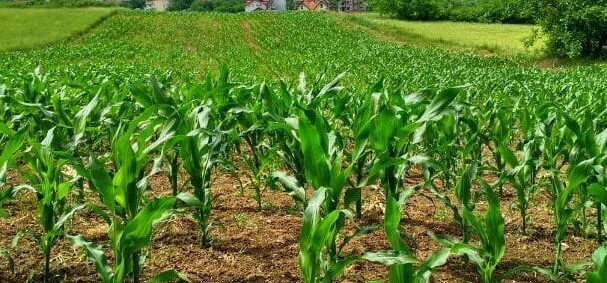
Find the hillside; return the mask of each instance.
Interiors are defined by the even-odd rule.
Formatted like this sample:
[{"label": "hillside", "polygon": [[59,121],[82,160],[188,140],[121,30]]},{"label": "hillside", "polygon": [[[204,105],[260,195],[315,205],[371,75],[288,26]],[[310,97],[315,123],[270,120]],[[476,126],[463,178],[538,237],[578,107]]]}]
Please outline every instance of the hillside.
[{"label": "hillside", "polygon": [[10,50],[19,50],[35,48],[54,43],[58,41],[66,40],[86,32],[95,25],[113,14],[117,8],[91,8],[69,9],[21,9],[17,8],[7,9],[0,9],[0,21],[2,24],[0,31],[0,52]]},{"label": "hillside", "polygon": [[[256,13],[252,14],[146,13],[122,12],[102,23],[98,28],[74,41],[37,50],[0,54],[6,73],[27,72],[39,65],[42,69],[59,75],[69,67],[70,72],[87,73],[93,68],[100,73],[128,71],[132,75],[151,73],[161,74],[167,71],[175,72],[183,78],[195,79],[209,69],[216,73],[220,66],[229,67],[236,78],[281,79],[294,82],[302,71],[313,76],[323,71],[330,77],[348,70],[346,81],[350,84],[361,86],[383,78],[404,83],[408,91],[434,85],[457,85],[471,83],[480,91],[499,85],[509,85],[516,80],[529,85],[525,88],[549,86],[551,80],[571,82],[577,90],[589,89],[600,92],[603,86],[601,78],[605,72],[601,65],[573,68],[566,71],[536,69],[513,59],[497,57],[486,58],[472,53],[452,53],[433,48],[417,48],[391,42],[380,41],[364,29],[341,21],[325,13]],[[587,78],[580,82],[579,77]]]}]

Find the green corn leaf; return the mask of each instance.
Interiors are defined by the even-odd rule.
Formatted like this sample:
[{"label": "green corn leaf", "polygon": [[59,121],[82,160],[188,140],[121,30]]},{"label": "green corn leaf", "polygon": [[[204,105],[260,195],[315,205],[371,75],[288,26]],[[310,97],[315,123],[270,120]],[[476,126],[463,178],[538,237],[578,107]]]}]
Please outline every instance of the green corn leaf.
[{"label": "green corn leaf", "polygon": [[7,126],[7,124],[3,122],[0,122],[0,134],[2,134],[6,136],[11,136],[15,134],[15,131],[14,131]]},{"label": "green corn leaf", "polygon": [[70,208],[55,222],[54,227],[55,230],[61,230],[65,222],[72,218],[75,213],[80,210],[84,208],[86,206],[81,204],[82,205],[75,205]]},{"label": "green corn leaf", "polygon": [[399,124],[400,124],[398,119],[391,110],[384,110],[379,113],[379,115],[375,118],[375,122],[371,131],[369,140],[369,144],[373,150],[379,153],[385,152],[389,147],[391,142],[395,135],[394,134]]},{"label": "green corn leaf", "polygon": [[3,164],[7,162],[11,161],[15,159],[15,154],[23,143],[27,134],[26,128],[23,128],[16,133],[15,133],[5,145],[0,156],[0,164]]},{"label": "green corn leaf", "polygon": [[418,264],[419,260],[412,255],[406,252],[390,251],[381,251],[377,252],[367,252],[361,257],[369,261],[380,263],[387,266],[409,264]]},{"label": "green corn leaf", "polygon": [[569,174],[569,183],[568,187],[575,188],[579,187],[583,182],[585,182],[588,177],[588,170],[592,164],[594,159],[590,159],[580,163],[573,167]]},{"label": "green corn leaf", "polygon": [[457,243],[450,247],[451,249],[451,253],[453,253],[459,255],[465,255],[469,257],[467,258],[479,266],[482,266],[486,264],[486,262],[476,248],[468,244],[462,243]]},{"label": "green corn leaf", "polygon": [[316,278],[320,272],[319,267],[319,263],[320,259],[318,253],[314,253],[314,245],[321,246],[325,243],[314,243],[313,240],[315,236],[317,226],[321,219],[321,208],[326,196],[326,188],[320,188],[313,193],[304,211],[302,228],[300,234],[300,249],[299,258],[300,268],[305,282],[310,283],[315,282]]},{"label": "green corn leaf", "polygon": [[130,143],[128,134],[118,139],[116,146],[116,155],[120,160],[119,168],[113,180],[113,184],[115,192],[115,200],[122,206],[126,207],[128,214],[132,216],[137,213],[138,209],[137,208],[139,203],[138,192],[136,188],[136,183],[138,178],[137,173],[137,163],[135,155]]},{"label": "green corn leaf", "polygon": [[607,247],[601,246],[594,252],[592,256],[592,260],[596,266],[600,266],[604,265],[607,261],[605,260],[607,256]]},{"label": "green corn leaf", "polygon": [[485,219],[487,231],[487,238],[488,242],[484,243],[488,250],[491,254],[494,262],[498,263],[504,255],[506,246],[504,235],[504,229],[505,225],[503,217],[501,213],[498,200],[492,189],[486,185],[485,190],[489,205],[488,209],[485,215]]},{"label": "green corn leaf", "polygon": [[450,104],[457,96],[463,87],[458,88],[449,88],[439,92],[430,103],[427,107],[425,111],[422,115],[417,121],[417,123],[421,123],[429,121],[434,121],[439,119],[444,113]]},{"label": "green corn leaf", "polygon": [[429,258],[424,261],[419,268],[415,273],[416,283],[426,283],[430,281],[430,277],[432,272],[435,268],[443,265],[447,263],[448,258],[451,254],[451,250],[448,248],[444,248],[438,250],[432,254]]},{"label": "green corn leaf", "polygon": [[315,228],[311,244],[313,250],[317,251],[317,254],[333,235],[334,226],[344,214],[344,211],[338,210],[331,212],[325,217],[320,220]]},{"label": "green corn leaf", "polygon": [[425,166],[425,167],[434,169],[438,171],[442,171],[443,170],[443,166],[437,161],[427,156],[417,155],[408,158],[408,161],[414,164],[419,164]]},{"label": "green corn leaf", "polygon": [[487,232],[484,226],[480,221],[470,210],[465,207],[462,208],[463,213],[462,214],[464,218],[473,228],[479,238],[479,239],[483,245],[488,245],[489,241],[491,240],[487,234]]},{"label": "green corn leaf", "polygon": [[40,144],[42,147],[47,148],[51,148],[51,145],[54,138],[54,134],[55,128],[53,127],[47,131],[47,133],[44,139]]},{"label": "green corn leaf", "polygon": [[500,155],[504,160],[506,164],[512,168],[514,168],[519,164],[518,160],[513,152],[504,144],[499,144],[498,149]]},{"label": "green corn leaf", "polygon": [[330,266],[330,268],[325,273],[323,278],[322,283],[330,283],[334,282],[335,278],[336,278],[343,273],[346,267],[358,261],[359,259],[358,257],[352,256],[340,260],[334,264]]},{"label": "green corn leaf", "polygon": [[103,163],[94,158],[89,169],[90,174],[89,174],[92,186],[100,195],[103,203],[109,210],[114,211],[115,209],[115,194],[113,182],[108,173]]},{"label": "green corn leaf", "polygon": [[607,149],[607,129],[605,129],[595,137],[596,143],[598,147],[599,152],[604,154]]},{"label": "green corn leaf", "polygon": [[346,74],[346,72],[342,72],[344,73],[339,74],[335,79],[321,89],[318,94],[317,97],[321,97],[329,93],[339,91],[344,88],[340,87],[339,88],[339,83],[342,81]]},{"label": "green corn leaf", "polygon": [[95,266],[96,271],[102,282],[107,283],[113,283],[112,279],[114,276],[110,266],[108,264],[107,259],[104,254],[102,247],[94,244],[85,240],[83,236],[79,235],[74,236],[70,235],[65,235],[66,239],[73,245],[76,247],[81,247],[85,248],[88,259],[92,262]]},{"label": "green corn leaf", "polygon": [[145,208],[135,215],[133,219],[127,223],[122,234],[121,244],[123,253],[127,255],[132,254],[149,245],[152,234],[152,228],[155,223],[163,218],[174,206],[176,199],[171,197],[162,198],[156,199],[148,203]]},{"label": "green corn leaf", "polygon": [[190,280],[184,275],[177,272],[173,270],[169,270],[161,273],[148,280],[147,283],[155,283],[174,282],[176,281],[181,282],[190,282]]},{"label": "green corn leaf", "polygon": [[398,200],[393,198],[389,193],[386,197],[386,204],[385,213],[384,228],[386,232],[386,235],[391,246],[395,251],[401,251],[405,252],[408,251],[408,247],[401,237],[400,230],[400,223],[402,216],[401,208]]},{"label": "green corn leaf", "polygon": [[306,202],[306,197],[304,188],[300,185],[295,177],[289,175],[285,172],[281,171],[277,171],[272,173],[272,178],[279,181],[285,189],[295,200],[305,204]]},{"label": "green corn leaf", "polygon": [[471,210],[473,204],[471,203],[472,195],[471,190],[472,182],[470,174],[470,169],[463,171],[462,175],[458,181],[455,190],[457,198],[463,206],[469,210]]},{"label": "green corn leaf", "polygon": [[318,188],[322,186],[329,186],[330,182],[330,170],[326,150],[321,141],[321,133],[313,126],[304,119],[299,119],[299,128],[296,132],[301,143],[301,148],[304,158],[305,173],[307,182],[314,188]]},{"label": "green corn leaf", "polygon": [[605,205],[607,205],[607,192],[606,188],[602,185],[598,183],[594,183],[590,185],[589,185],[587,189],[589,194],[599,202]]},{"label": "green corn leaf", "polygon": [[594,263],[596,267],[596,271],[588,272],[586,276],[587,283],[601,283],[605,282],[605,278],[607,278],[607,249],[603,246],[597,249],[593,254],[592,258]]},{"label": "green corn leaf", "polygon": [[581,128],[578,122],[576,121],[568,115],[563,115],[564,119],[565,119],[565,123],[568,129],[569,128],[578,138],[582,136],[581,129]]},{"label": "green corn leaf", "polygon": [[183,202],[190,207],[195,208],[199,208],[204,206],[204,203],[193,195],[192,194],[181,192],[183,193],[179,193],[176,197],[176,199],[181,201]]}]

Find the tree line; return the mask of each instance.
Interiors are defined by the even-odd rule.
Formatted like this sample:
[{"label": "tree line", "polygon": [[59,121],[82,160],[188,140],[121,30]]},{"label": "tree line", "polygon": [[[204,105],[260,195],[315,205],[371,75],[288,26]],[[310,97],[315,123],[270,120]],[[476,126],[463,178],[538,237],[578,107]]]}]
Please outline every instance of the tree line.
[{"label": "tree line", "polygon": [[603,55],[607,46],[607,0],[579,0],[575,1],[563,0],[372,0],[372,6],[375,10],[387,15],[400,19],[426,21],[436,21],[441,20],[479,22],[527,24],[538,24],[541,28],[540,34],[546,38],[547,48],[551,55],[574,57]]}]

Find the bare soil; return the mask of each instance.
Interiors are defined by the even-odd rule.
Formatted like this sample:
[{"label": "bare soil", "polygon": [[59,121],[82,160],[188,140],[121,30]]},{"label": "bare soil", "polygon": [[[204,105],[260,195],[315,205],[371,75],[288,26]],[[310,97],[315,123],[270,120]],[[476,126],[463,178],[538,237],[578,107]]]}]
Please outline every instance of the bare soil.
[{"label": "bare soil", "polygon": [[[286,192],[268,190],[264,192],[264,211],[258,211],[250,189],[241,190],[235,174],[217,173],[212,185],[216,200],[213,212],[212,247],[206,248],[199,246],[196,222],[187,215],[177,215],[157,226],[144,274],[145,279],[168,269],[174,269],[188,276],[192,282],[302,282],[298,268],[298,242],[302,207],[294,202]],[[507,188],[502,199],[502,212],[506,221],[507,254],[498,268],[498,274],[518,265],[535,265],[551,267],[554,257],[553,242],[554,226],[547,196],[539,193],[530,207],[531,223],[529,235],[522,235],[518,212],[515,208],[515,194]],[[402,225],[405,240],[422,259],[440,247],[428,235],[429,231],[445,236],[460,237],[459,228],[452,220],[451,212],[427,192],[421,190],[408,203]],[[53,251],[52,259],[55,282],[99,282],[93,266],[86,258],[82,250],[74,248],[61,239]],[[12,216],[7,219],[0,219],[0,247],[8,249],[15,234],[21,230],[38,231],[36,200],[32,194],[22,192],[16,200],[6,204]],[[6,271],[7,262],[0,257],[0,282],[12,283],[25,282],[29,278],[38,283],[43,265],[42,253],[31,240],[23,239],[16,249],[11,251],[15,259],[15,274]],[[72,234],[81,234],[89,241],[107,244],[107,224],[91,212],[83,211],[74,218],[70,226]],[[453,255],[447,264],[437,270],[433,276],[432,282],[479,282],[476,267]],[[371,280],[386,280],[387,268],[381,265],[362,261],[349,267],[338,282],[365,282]],[[594,240],[569,233],[564,254],[568,264],[589,260],[597,245]],[[364,190],[365,203],[364,213],[359,225],[381,224],[383,216],[383,196],[379,187],[371,186]],[[345,250],[346,254],[360,255],[366,251],[375,251],[389,249],[381,229],[371,234],[357,238],[351,242]],[[160,174],[152,179],[150,184],[153,195],[171,194],[166,175]],[[507,282],[548,282],[541,274],[525,273],[517,275]],[[93,193],[88,194],[89,201],[98,201]]]}]

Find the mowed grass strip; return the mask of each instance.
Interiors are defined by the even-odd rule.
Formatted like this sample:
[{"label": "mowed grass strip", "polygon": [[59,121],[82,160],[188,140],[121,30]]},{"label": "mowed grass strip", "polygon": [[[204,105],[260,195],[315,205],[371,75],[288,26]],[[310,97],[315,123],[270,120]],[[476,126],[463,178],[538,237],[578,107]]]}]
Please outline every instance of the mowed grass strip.
[{"label": "mowed grass strip", "polygon": [[113,8],[52,8],[47,9],[41,8],[0,8],[0,51],[28,49],[49,44],[58,41],[67,39],[85,31],[106,17],[110,16],[117,9]]},{"label": "mowed grass strip", "polygon": [[532,47],[526,47],[525,43],[534,33],[536,26],[515,24],[499,24],[456,22],[427,22],[405,21],[386,18],[376,13],[367,13],[363,14],[354,14],[343,16],[350,21],[371,29],[377,33],[383,34],[400,41],[416,45],[428,45],[460,51],[476,50],[486,51],[503,55],[538,55],[542,53],[544,45],[541,37]]}]

